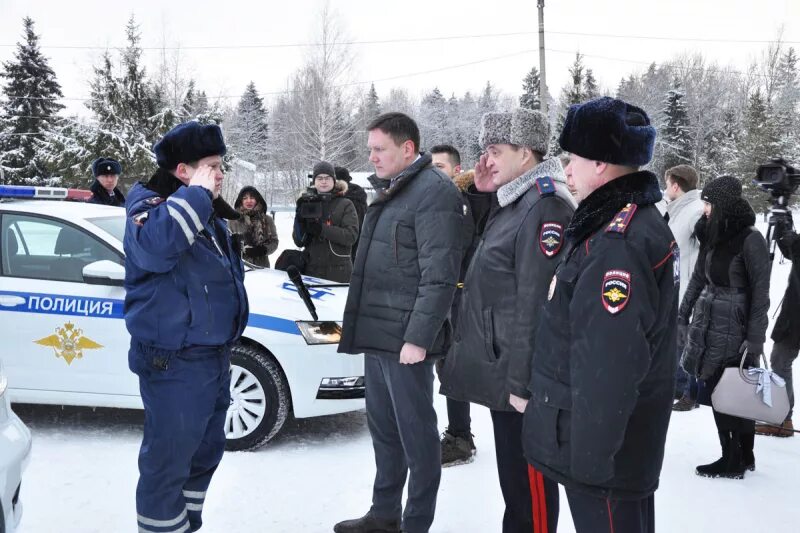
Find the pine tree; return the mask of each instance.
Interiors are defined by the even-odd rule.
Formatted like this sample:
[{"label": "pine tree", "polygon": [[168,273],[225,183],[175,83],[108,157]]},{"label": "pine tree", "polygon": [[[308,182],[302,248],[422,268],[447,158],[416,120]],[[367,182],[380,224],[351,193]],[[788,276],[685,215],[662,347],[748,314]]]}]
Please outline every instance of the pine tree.
[{"label": "pine tree", "polygon": [[46,133],[54,128],[58,119],[56,115],[64,106],[57,101],[63,95],[55,74],[49,65],[47,58],[42,55],[39,45],[39,37],[34,31],[34,21],[27,16],[24,20],[24,40],[18,44],[13,60],[4,63],[0,76],[8,81],[3,88],[5,99],[0,106],[0,165],[4,171],[6,183],[20,183],[41,184],[52,175],[38,152],[46,138]]},{"label": "pine tree", "polygon": [[692,141],[688,115],[684,99],[685,95],[679,80],[676,79],[672,89],[666,94],[665,106],[662,112],[666,120],[661,128],[660,142],[662,146],[664,170],[680,164],[688,164],[692,162]]},{"label": "pine tree", "polygon": [[263,163],[267,158],[267,143],[269,135],[268,118],[268,113],[254,83],[251,81],[247,86],[238,104],[230,125],[227,130],[229,143],[237,156],[256,165]]},{"label": "pine tree", "polygon": [[596,98],[600,96],[599,89],[595,78],[593,74],[592,70],[587,68],[585,73],[583,89],[584,97],[587,101],[588,100]]},{"label": "pine tree", "polygon": [[431,92],[424,96],[420,108],[420,120],[421,146],[427,149],[434,145],[447,142],[446,120],[447,114],[446,107],[447,103],[446,100],[438,88],[434,88]]},{"label": "pine tree", "polygon": [[778,152],[779,138],[772,111],[759,87],[749,98],[743,124],[744,131],[737,146],[737,151],[739,155],[738,174],[742,181],[745,196],[757,211],[762,211],[769,207],[766,195],[752,184],[752,179],[755,175],[757,166],[772,157]]},{"label": "pine tree", "polygon": [[565,88],[565,102],[567,106],[583,102],[586,98],[585,87],[585,75],[583,61],[583,56],[577,52],[575,61],[569,69],[571,84]]},{"label": "pine tree", "polygon": [[540,78],[538,69],[534,66],[523,80],[523,94],[520,96],[519,107],[535,110],[541,109],[540,89]]}]

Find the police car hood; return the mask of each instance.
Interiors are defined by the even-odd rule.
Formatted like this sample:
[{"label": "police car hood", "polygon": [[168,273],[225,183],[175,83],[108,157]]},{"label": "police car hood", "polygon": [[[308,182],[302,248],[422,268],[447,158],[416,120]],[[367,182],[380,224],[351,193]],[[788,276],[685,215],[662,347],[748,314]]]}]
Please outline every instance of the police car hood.
[{"label": "police car hood", "polygon": [[[294,321],[301,320],[312,320],[312,317],[286,272],[266,268],[249,270],[245,274],[245,285],[249,301],[251,321],[255,315],[273,317]],[[306,276],[302,276],[320,321],[342,321],[348,287],[313,287],[317,285],[334,283],[322,279]]]}]

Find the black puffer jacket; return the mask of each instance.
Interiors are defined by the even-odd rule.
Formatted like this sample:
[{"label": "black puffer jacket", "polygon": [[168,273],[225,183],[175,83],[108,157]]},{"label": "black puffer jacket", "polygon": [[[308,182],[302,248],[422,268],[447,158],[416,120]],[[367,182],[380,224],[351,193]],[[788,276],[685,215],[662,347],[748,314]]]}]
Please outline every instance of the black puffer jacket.
[{"label": "black puffer jacket", "polygon": [[114,196],[110,195],[108,191],[95,178],[95,180],[90,187],[90,189],[94,195],[87,201],[91,203],[119,207],[125,207],[125,197],[118,187],[114,189]]},{"label": "black puffer jacket", "polygon": [[[696,266],[680,307],[679,322],[685,324],[691,319],[682,358],[682,366],[689,373],[705,380],[712,379],[728,366],[738,366],[741,357],[740,348],[745,340],[755,344],[764,344],[768,324],[769,286],[771,267],[767,245],[763,236],[752,226],[755,222],[755,215],[745,200],[741,200],[737,214],[722,214],[719,221],[704,216],[698,221],[695,232],[701,246]],[[718,229],[710,230],[717,223]]]},{"label": "black puffer jacket", "polygon": [[367,209],[345,308],[342,336],[337,351],[352,354],[369,353],[397,359],[405,342],[426,348],[429,359],[444,355],[449,347],[452,331],[447,318],[455,291],[463,249],[460,235],[463,218],[463,204],[458,190],[448,178],[432,167],[430,155],[424,154],[394,179],[388,189],[384,180],[372,179],[379,194]]},{"label": "black puffer jacket", "polygon": [[800,348],[800,235],[791,230],[790,224],[776,226],[776,236],[779,248],[785,258],[793,262],[788,284],[783,300],[780,313],[775,323],[771,337],[773,341],[788,345],[794,349]]},{"label": "black puffer jacket", "polygon": [[[530,374],[530,364],[535,342],[535,329],[548,288],[563,249],[564,233],[574,210],[574,202],[569,192],[560,162],[550,158],[498,190],[496,204],[490,214],[484,231],[466,275],[454,343],[440,375],[442,383],[441,392],[449,398],[477,403],[495,410],[514,411],[508,400],[510,394],[524,398],[530,397],[527,387]],[[557,189],[542,195],[537,188],[537,178],[550,177]]]}]

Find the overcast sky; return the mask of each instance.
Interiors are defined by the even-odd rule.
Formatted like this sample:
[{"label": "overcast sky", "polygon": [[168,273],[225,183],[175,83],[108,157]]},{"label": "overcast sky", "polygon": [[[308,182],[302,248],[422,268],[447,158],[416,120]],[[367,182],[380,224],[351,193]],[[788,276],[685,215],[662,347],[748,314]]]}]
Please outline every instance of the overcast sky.
[{"label": "overcast sky", "polygon": [[[113,2],[106,0],[0,0],[0,60],[9,60],[21,35],[21,19],[28,14],[34,19],[44,53],[49,57],[67,98],[86,98],[92,65],[106,47],[124,46],[124,25],[133,12],[141,26],[142,47],[180,46],[184,66],[210,96],[239,95],[251,79],[262,94],[284,90],[288,76],[299,66],[307,47],[252,48],[259,45],[307,43],[318,41],[314,29],[323,0],[260,1],[226,0],[141,0],[137,2]],[[414,97],[437,85],[446,95],[479,91],[488,80],[508,94],[519,95],[523,76],[538,62],[537,0],[408,0],[404,1],[334,0],[332,4],[348,37],[357,41],[416,39],[470,35],[475,37],[445,40],[353,45],[356,57],[351,81],[375,81],[379,95],[385,95],[393,86],[407,87]],[[785,42],[800,49],[800,0],[546,0],[545,13],[548,85],[552,94],[558,95],[576,51],[582,52],[602,87],[614,90],[622,76],[644,69],[647,63],[665,61],[682,52],[701,51],[711,60],[743,69],[768,45],[764,42],[732,42],[773,40],[782,27]],[[144,57],[151,72],[158,63],[161,50],[147,50]],[[80,111],[80,100],[68,100],[69,111]],[[244,48],[192,49],[199,46],[248,47]],[[521,33],[513,36],[483,37],[479,35]]]}]

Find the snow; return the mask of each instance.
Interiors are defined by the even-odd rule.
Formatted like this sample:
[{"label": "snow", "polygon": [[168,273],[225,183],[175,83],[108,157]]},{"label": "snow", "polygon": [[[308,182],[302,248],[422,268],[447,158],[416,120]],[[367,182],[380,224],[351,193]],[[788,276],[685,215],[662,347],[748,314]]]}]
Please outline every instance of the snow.
[{"label": "snow", "polygon": [[[212,482],[204,512],[205,532],[329,532],[336,521],[362,515],[369,507],[374,470],[373,451],[363,411],[315,419],[289,420],[275,440],[256,452],[227,452]],[[33,456],[22,483],[23,514],[21,533],[48,532],[81,533],[131,531],[135,529],[134,495],[137,476],[137,455],[144,416],[138,411],[15,405],[14,409],[34,432]],[[710,408],[704,407],[690,412],[673,414],[669,431],[660,488],[656,494],[656,530],[663,532],[797,532],[800,521],[799,491],[800,457],[798,437],[787,439],[757,437],[755,448],[757,470],[742,481],[702,479],[694,474],[694,466],[716,460],[719,447]],[[444,469],[433,532],[499,532],[503,505],[496,474],[491,419],[486,408],[472,406],[473,431],[478,451],[474,464]],[[776,256],[772,279],[770,319],[782,298],[791,263],[780,264]],[[291,246],[290,229],[292,213],[277,213],[281,249]],[[562,497],[559,532],[574,532],[566,498]],[[445,398],[437,395],[435,403],[442,430],[446,424]]]}]

